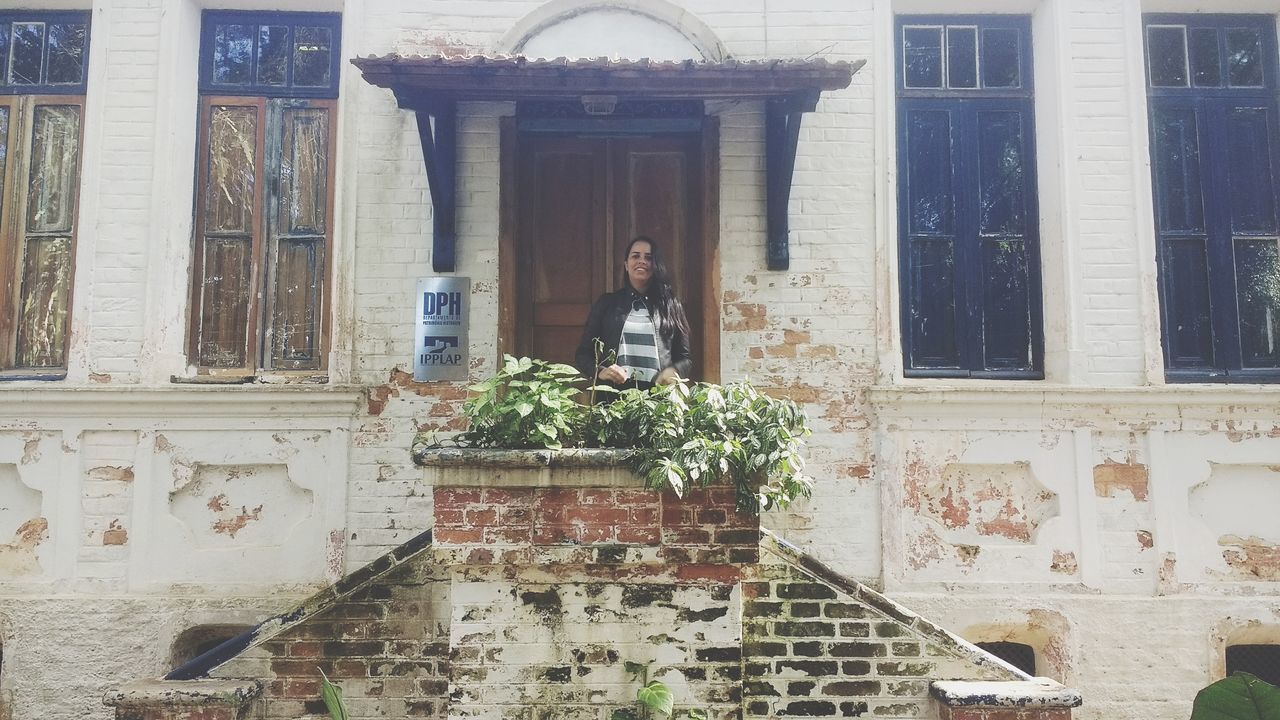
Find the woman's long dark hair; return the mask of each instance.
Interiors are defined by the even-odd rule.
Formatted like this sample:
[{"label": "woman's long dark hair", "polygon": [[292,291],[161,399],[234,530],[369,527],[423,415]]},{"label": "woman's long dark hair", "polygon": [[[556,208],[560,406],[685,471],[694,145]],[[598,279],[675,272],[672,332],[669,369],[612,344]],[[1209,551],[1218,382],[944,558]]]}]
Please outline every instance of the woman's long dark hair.
[{"label": "woman's long dark hair", "polygon": [[[624,264],[635,244],[642,242],[650,244],[652,276],[644,297],[657,314],[659,331],[664,340],[669,341],[677,330],[687,337],[690,333],[689,324],[684,310],[676,294],[667,269],[661,258],[657,243],[648,236],[640,235],[630,241],[624,254]],[[630,284],[624,267],[622,281],[624,285]]]}]

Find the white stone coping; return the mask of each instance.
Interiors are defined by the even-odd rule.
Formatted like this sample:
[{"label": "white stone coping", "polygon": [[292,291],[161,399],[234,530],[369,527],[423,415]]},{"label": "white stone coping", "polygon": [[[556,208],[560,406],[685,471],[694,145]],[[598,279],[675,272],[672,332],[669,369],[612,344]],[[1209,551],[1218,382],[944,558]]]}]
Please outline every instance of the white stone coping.
[{"label": "white stone coping", "polygon": [[576,448],[558,450],[536,449],[501,449],[416,446],[413,451],[414,463],[427,469],[431,484],[436,487],[513,487],[612,488],[638,489],[644,485],[626,464],[632,451],[622,449]]},{"label": "white stone coping", "polygon": [[1013,707],[1072,708],[1082,705],[1082,697],[1079,691],[1069,688],[1049,678],[1038,677],[1025,681],[936,681],[931,684],[931,694],[942,703],[950,707],[969,706],[994,707]]},{"label": "white stone coping", "polygon": [[159,707],[210,706],[239,707],[257,698],[262,692],[264,687],[262,681],[255,679],[227,679],[171,680],[152,679],[132,682],[106,693],[103,699],[105,705],[115,707]]},{"label": "white stone coping", "polygon": [[137,386],[60,387],[47,383],[36,386],[15,387],[0,383],[0,421],[10,418],[29,420],[44,418],[89,417],[104,415],[119,418],[187,417],[198,418],[233,418],[249,416],[326,417],[345,418],[354,417],[363,399],[364,388],[358,386],[246,385],[230,385],[151,387]]},{"label": "white stone coping", "polygon": [[1046,406],[1066,405],[1219,407],[1225,405],[1243,408],[1264,408],[1274,410],[1280,402],[1280,384],[1203,385],[1179,384],[1133,387],[1113,387],[1058,385],[1023,381],[985,382],[963,385],[947,384],[873,385],[867,389],[867,401],[876,406],[915,405],[974,406],[1016,404],[1039,410]]}]

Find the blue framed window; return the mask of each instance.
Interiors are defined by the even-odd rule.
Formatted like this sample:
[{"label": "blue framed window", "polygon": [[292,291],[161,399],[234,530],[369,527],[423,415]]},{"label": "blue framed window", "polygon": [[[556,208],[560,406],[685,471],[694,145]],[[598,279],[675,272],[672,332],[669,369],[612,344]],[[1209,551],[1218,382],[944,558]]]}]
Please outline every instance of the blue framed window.
[{"label": "blue framed window", "polygon": [[977,377],[1019,379],[1043,379],[1043,344],[1035,158],[1030,22],[1025,16],[899,16],[896,23],[901,323],[906,377]]},{"label": "blue framed window", "polygon": [[90,13],[81,11],[39,12],[41,11],[0,11],[0,94],[52,94],[81,95],[85,93],[90,32]]},{"label": "blue framed window", "polygon": [[334,98],[338,95],[341,37],[341,15],[337,13],[220,11],[205,10],[202,16],[200,79],[200,92],[227,95],[254,95],[272,97],[301,97]]},{"label": "blue framed window", "polygon": [[1259,15],[1151,15],[1144,17],[1144,28],[1163,346],[1168,382],[1280,382],[1280,223],[1277,216],[1280,185],[1280,119],[1277,114],[1277,53],[1274,17]]},{"label": "blue framed window", "polygon": [[334,161],[340,49],[340,14],[324,13],[205,11],[202,17],[197,181],[188,356],[203,374],[243,378],[265,371],[324,371],[328,347],[330,260],[333,237]]}]

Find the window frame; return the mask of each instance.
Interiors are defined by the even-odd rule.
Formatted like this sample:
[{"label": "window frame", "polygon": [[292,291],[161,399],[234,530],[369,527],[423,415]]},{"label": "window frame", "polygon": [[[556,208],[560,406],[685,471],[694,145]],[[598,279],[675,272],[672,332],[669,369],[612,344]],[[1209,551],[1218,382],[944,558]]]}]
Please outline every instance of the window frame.
[{"label": "window frame", "polygon": [[[84,163],[85,99],[83,95],[11,95],[0,95],[0,104],[9,107],[9,136],[6,140],[7,151],[3,179],[3,198],[0,202],[0,292],[8,301],[0,304],[7,312],[0,313],[0,380],[60,380],[66,377],[73,311],[82,173]],[[25,266],[25,246],[29,234],[23,223],[29,206],[34,119],[38,106],[74,106],[79,108],[76,167],[70,228],[66,235],[69,239],[67,273],[66,312],[61,340],[64,363],[59,366],[18,365],[19,306],[22,300],[22,277]]]},{"label": "window frame", "polygon": [[[326,377],[331,346],[331,300],[333,283],[334,229],[339,74],[341,53],[340,13],[215,11],[206,9],[202,14],[195,195],[186,351],[188,362],[201,377],[239,383],[264,374],[306,378]],[[211,119],[215,107],[254,107],[255,121],[252,216],[249,231],[249,273],[243,366],[202,365],[201,349],[205,288],[207,208],[212,154]],[[330,83],[326,88],[252,85],[236,87],[206,84],[213,71],[212,39],[218,23],[322,27],[332,29]],[[326,114],[324,225],[323,233],[286,234],[278,228],[281,181],[280,167],[286,130],[283,120],[291,110],[320,109]],[[317,262],[318,293],[314,363],[273,358],[279,245],[288,238],[319,238],[322,255]]]},{"label": "window frame", "polygon": [[[1169,383],[1262,384],[1280,383],[1280,368],[1245,367],[1241,342],[1238,282],[1233,274],[1227,283],[1223,263],[1229,259],[1231,268],[1235,268],[1235,239],[1253,234],[1232,232],[1230,209],[1219,197],[1226,182],[1225,164],[1212,157],[1230,152],[1214,115],[1261,104],[1268,108],[1275,232],[1255,234],[1258,238],[1280,237],[1280,56],[1277,49],[1276,16],[1252,13],[1209,13],[1205,14],[1149,13],[1142,16],[1143,78],[1148,101],[1147,124],[1149,140],[1161,341],[1165,380]],[[1166,289],[1166,268],[1171,261],[1166,239],[1193,238],[1204,235],[1211,366],[1174,366],[1182,362],[1174,356],[1170,328],[1177,324]],[[1159,175],[1160,168],[1156,138],[1158,113],[1170,110],[1192,111],[1195,122],[1204,231],[1166,230],[1161,226],[1163,192]],[[1196,86],[1194,78],[1190,34],[1194,29],[1213,29],[1221,33],[1234,29],[1256,30],[1261,35],[1262,86],[1231,86],[1224,42],[1219,41],[1219,86]],[[1149,31],[1154,27],[1183,27],[1186,84],[1181,86],[1158,86],[1154,84]]]},{"label": "window frame", "polygon": [[[200,37],[198,83],[200,95],[312,98],[337,99],[339,92],[341,61],[341,13],[322,12],[266,11],[206,10],[202,11]],[[299,26],[326,27],[331,33],[330,81],[328,86],[302,87],[258,84],[255,80],[247,85],[218,84],[213,81],[214,63],[211,58],[216,27],[220,24],[286,25],[292,28]],[[254,63],[252,67],[256,67],[258,40],[254,37]]]},{"label": "window frame", "polygon": [[[0,60],[0,66],[4,71],[0,76],[0,95],[85,95],[87,90],[90,49],[92,44],[92,11],[66,10],[57,11],[33,10],[2,10],[0,14],[0,23],[28,22],[41,22],[47,24],[61,24],[82,22],[86,27],[86,36],[81,63],[81,81],[77,83],[50,83],[27,85],[11,85],[6,82],[12,51],[12,37],[5,41],[9,45],[4,49],[7,56]],[[42,65],[48,61],[47,41],[42,53]]]},{"label": "window frame", "polygon": [[[903,14],[895,16],[895,116],[898,217],[897,222],[899,325],[903,374],[904,378],[1024,380],[1044,380],[1043,280],[1041,262],[1031,19],[1029,15],[954,14],[942,15]],[[1030,366],[1023,369],[986,369],[984,359],[987,347],[981,302],[981,263],[977,261],[954,265],[954,302],[957,367],[913,367],[915,344],[912,327],[911,282],[913,268],[910,250],[908,149],[906,145],[906,125],[910,111],[977,106],[981,104],[993,111],[1018,111],[1025,127],[1024,199],[1026,256]],[[906,86],[905,50],[905,29],[913,27],[938,27],[941,33],[941,89]],[[1010,29],[1019,33],[1018,86],[986,88],[982,84],[981,41],[983,30]],[[979,44],[976,48],[975,87],[948,87],[948,29],[954,27],[976,27]],[[957,188],[960,170],[953,156],[949,162],[953,184]],[[954,223],[960,223],[960,204],[956,202]],[[964,191],[954,191],[952,197],[961,198]],[[958,131],[954,123],[951,127],[953,137]]]}]

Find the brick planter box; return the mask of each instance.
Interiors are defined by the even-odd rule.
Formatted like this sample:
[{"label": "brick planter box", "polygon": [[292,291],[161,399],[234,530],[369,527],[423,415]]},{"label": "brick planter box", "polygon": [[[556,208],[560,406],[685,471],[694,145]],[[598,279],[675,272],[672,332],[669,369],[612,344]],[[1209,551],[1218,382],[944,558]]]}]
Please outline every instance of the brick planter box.
[{"label": "brick planter box", "polygon": [[650,490],[624,466],[628,454],[612,450],[508,451],[447,449],[418,452],[417,458],[434,490],[433,556],[450,570],[452,606],[450,641],[454,710],[481,716],[512,716],[531,711],[534,717],[607,718],[611,708],[633,705],[637,683],[629,679],[623,665],[627,661],[649,664],[655,677],[673,687],[678,707],[706,709],[711,717],[733,718],[739,709],[741,580],[743,568],[759,560],[759,517],[735,513],[734,488],[724,486],[692,491],[682,498]]}]

